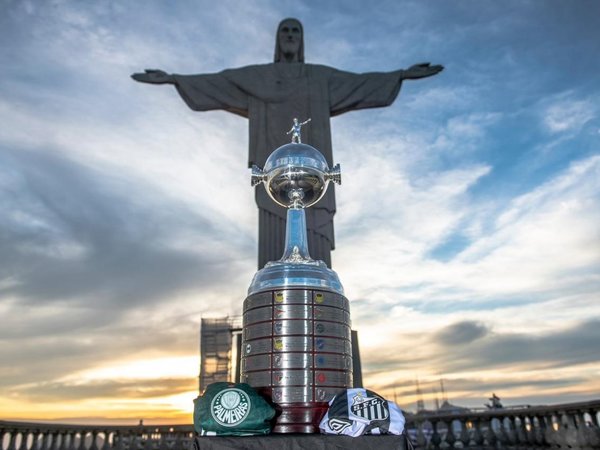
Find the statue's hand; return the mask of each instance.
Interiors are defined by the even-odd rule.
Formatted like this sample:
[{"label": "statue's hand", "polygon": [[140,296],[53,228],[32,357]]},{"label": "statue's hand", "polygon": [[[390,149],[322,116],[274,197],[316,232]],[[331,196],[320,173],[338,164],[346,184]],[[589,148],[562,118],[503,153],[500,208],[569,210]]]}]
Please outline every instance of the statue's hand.
[{"label": "statue's hand", "polygon": [[445,68],[441,65],[430,65],[430,63],[419,63],[421,64],[416,64],[407,69],[403,71],[402,78],[407,79],[416,79],[423,78],[435,75],[443,70]]},{"label": "statue's hand", "polygon": [[174,83],[173,76],[168,74],[162,70],[146,69],[144,73],[135,73],[130,76],[136,81],[141,82],[155,84],[161,84]]}]

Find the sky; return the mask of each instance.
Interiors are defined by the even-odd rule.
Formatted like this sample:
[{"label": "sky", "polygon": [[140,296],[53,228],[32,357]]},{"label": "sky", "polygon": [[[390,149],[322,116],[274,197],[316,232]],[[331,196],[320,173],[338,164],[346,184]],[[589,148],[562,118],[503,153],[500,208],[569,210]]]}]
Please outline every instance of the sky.
[{"label": "sky", "polygon": [[432,408],[442,380],[450,403],[481,408],[494,391],[506,405],[563,403],[597,398],[600,391],[600,149],[600,1],[487,0],[342,2],[303,0],[128,2],[0,0],[0,333],[0,419],[138,423],[191,423],[192,400],[197,394],[200,318],[238,315],[256,267],[258,217],[247,167],[248,132],[246,119],[222,111],[192,112],[171,87],[135,83],[129,75],[147,68],[182,74],[210,73],[229,68],[272,62],[276,27],[281,19],[295,16],[304,24],[306,61],[354,72],[391,71],[425,61],[446,66],[442,73],[426,80],[406,81],[391,107],[351,112],[332,119],[334,163],[341,163],[343,184],[337,188],[336,245],[331,262],[350,300],[353,328],[358,330],[365,386],[414,411],[417,378],[427,407]]}]

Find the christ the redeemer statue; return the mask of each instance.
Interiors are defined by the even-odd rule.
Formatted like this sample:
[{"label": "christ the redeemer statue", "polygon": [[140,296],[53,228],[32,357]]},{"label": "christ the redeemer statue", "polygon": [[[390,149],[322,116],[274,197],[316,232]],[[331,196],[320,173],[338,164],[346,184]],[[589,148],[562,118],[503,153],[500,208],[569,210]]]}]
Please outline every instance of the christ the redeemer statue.
[{"label": "christ the redeemer statue", "polygon": [[[149,70],[131,75],[137,81],[154,84],[173,84],[189,107],[195,111],[224,110],[249,119],[249,167],[255,164],[261,168],[272,151],[290,141],[286,133],[295,117],[311,118],[311,122],[302,129],[302,140],[323,153],[331,168],[333,164],[330,124],[330,117],[359,109],[389,106],[397,97],[403,80],[424,78],[437,74],[444,68],[440,65],[418,64],[407,69],[384,73],[378,72],[356,74],[321,65],[304,64],[303,26],[297,19],[285,19],[278,25],[274,63],[248,66],[212,74],[186,75],[169,74],[160,70]],[[259,240],[258,263],[260,269],[269,261],[278,260],[283,253],[285,231],[286,211],[270,200],[263,187],[256,187],[255,196],[259,211]],[[324,198],[306,212],[310,256],[322,260],[331,268],[331,251],[334,247],[333,217],[336,211],[334,191],[330,186]]]}]

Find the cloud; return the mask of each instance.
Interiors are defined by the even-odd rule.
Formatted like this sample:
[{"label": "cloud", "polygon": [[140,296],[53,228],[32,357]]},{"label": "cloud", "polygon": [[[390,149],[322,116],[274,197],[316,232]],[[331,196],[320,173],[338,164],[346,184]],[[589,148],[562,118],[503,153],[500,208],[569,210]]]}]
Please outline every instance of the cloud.
[{"label": "cloud", "polygon": [[[385,341],[395,343],[394,349],[374,347],[363,348],[363,376],[369,385],[389,396],[392,390],[403,398],[416,399],[414,382],[410,381],[419,378],[421,388],[430,399],[433,391],[440,392],[439,381],[443,377],[446,390],[452,398],[462,398],[461,404],[467,403],[472,406],[481,406],[484,396],[496,391],[504,398],[506,392],[511,392],[509,403],[516,404],[528,402],[547,403],[553,395],[566,395],[575,402],[597,393],[596,363],[600,355],[594,343],[598,338],[598,320],[587,320],[540,333],[532,329],[521,333],[497,331],[480,323],[463,321],[441,328],[435,333],[418,335],[398,329],[391,333],[385,333]],[[479,398],[480,403],[473,405],[472,401],[465,401],[468,397]],[[448,336],[458,336],[457,343],[448,341]],[[385,326],[380,324],[379,328],[392,329],[389,325]],[[428,336],[433,340],[427,344]]]},{"label": "cloud", "polygon": [[597,109],[591,101],[586,99],[578,100],[573,98],[573,92],[560,95],[551,101],[545,108],[542,113],[542,119],[544,127],[552,134],[564,133],[566,132],[575,133],[581,130],[586,124],[597,116]]},{"label": "cloud", "polygon": [[[11,361],[11,365],[2,367],[0,371],[0,385],[6,388],[42,382],[60,381],[66,378],[71,383],[73,374],[108,366],[121,365],[126,361],[186,355],[196,355],[200,311],[219,310],[210,304],[197,304],[193,310],[187,302],[181,302],[184,306],[177,304],[165,304],[158,307],[149,306],[146,310],[130,312],[106,309],[94,310],[93,306],[78,308],[66,306],[54,309],[54,314],[50,316],[46,313],[45,318],[56,324],[36,333],[35,328],[41,321],[35,309],[17,309],[21,317],[30,314],[33,319],[19,319],[19,328],[34,330],[30,335],[13,336],[14,327],[9,327],[0,338],[0,358],[4,361]],[[19,339],[19,346],[7,344]],[[60,332],[55,330],[62,325]],[[223,308],[230,307],[226,303]]]},{"label": "cloud", "polygon": [[500,113],[485,112],[487,113],[473,113],[451,117],[445,126],[439,133],[433,146],[434,149],[438,148],[440,152],[447,153],[451,155],[459,155],[464,158],[466,153],[477,151],[483,144],[488,133],[488,129],[500,120],[502,116]]},{"label": "cloud", "polygon": [[[0,359],[12,363],[0,371],[0,384],[5,386],[33,382],[43,373],[45,380],[50,381],[86,367],[90,367],[108,360],[149,352],[195,352],[200,313],[230,314],[237,302],[229,300],[244,297],[245,274],[252,271],[251,264],[239,259],[240,248],[237,244],[237,226],[214,211],[203,214],[152,186],[119,172],[107,174],[78,163],[62,154],[51,151],[14,150],[4,147],[0,159],[4,170],[0,174],[0,206],[5,213],[0,218],[0,295],[2,316],[10,318],[0,330]],[[19,345],[8,345],[18,339]]]},{"label": "cloud", "polygon": [[193,377],[187,378],[171,378],[137,379],[124,381],[118,380],[106,380],[77,383],[55,382],[43,382],[30,386],[13,390],[10,395],[24,401],[52,402],[61,401],[111,399],[146,399],[176,395],[197,389],[197,380]]},{"label": "cloud", "polygon": [[451,346],[468,344],[476,340],[485,336],[489,331],[485,325],[480,323],[469,321],[463,321],[451,325],[439,331],[436,335],[436,340],[444,345]]},{"label": "cloud", "polygon": [[[376,194],[358,210],[356,201],[350,208],[357,212],[345,212],[353,221],[350,235],[342,234],[339,238],[352,241],[352,245],[341,245],[333,258],[355,298],[368,297],[375,289],[387,289],[392,298],[405,298],[404,291],[410,287],[412,299],[469,301],[476,294],[483,302],[489,297],[523,296],[556,290],[572,289],[577,293],[595,279],[590,269],[600,262],[600,238],[596,224],[600,221],[600,199],[597,195],[600,165],[600,157],[591,157],[573,163],[560,174],[528,193],[514,199],[505,207],[497,209],[470,201],[467,188],[484,173],[484,169],[453,172],[454,176],[433,178],[431,184],[413,188],[391,171],[382,175],[383,184],[391,183],[386,192],[393,192],[394,196],[378,200]],[[430,252],[460,229],[467,241],[457,248],[458,252],[439,261],[431,258]],[[402,207],[400,212],[392,212],[394,200]],[[368,265],[354,264],[354,261],[369,261]]]},{"label": "cloud", "polygon": [[[512,389],[529,389],[533,392],[538,392],[543,389],[562,388],[586,382],[588,380],[584,377],[561,377],[557,379],[539,379],[529,378],[508,380],[500,376],[486,378],[476,377],[464,378],[454,377],[451,379],[444,379],[441,374],[438,378],[432,377],[425,379],[419,377],[419,386],[424,398],[433,400],[436,396],[440,401],[442,395],[441,390],[441,382],[444,382],[446,393],[450,389],[452,395],[461,392],[469,391],[476,385],[478,392],[489,395],[493,392],[501,394]],[[409,397],[416,396],[416,382],[406,381],[404,382],[394,382],[387,385],[382,385],[380,389],[395,389],[395,393],[401,397]],[[485,397],[478,397],[482,403],[476,406],[483,407],[483,401]]]},{"label": "cloud", "polygon": [[468,336],[462,341],[460,334],[455,342],[447,341],[448,334],[456,329],[454,325],[437,334],[435,341],[438,345],[445,348],[452,347],[452,351],[440,353],[437,358],[444,371],[465,371],[483,367],[490,369],[516,366],[526,363],[531,371],[534,367],[541,368],[561,368],[576,365],[596,362],[600,357],[600,350],[594,344],[600,336],[599,321],[594,319],[548,333],[541,334],[529,333],[485,333],[485,329],[474,328],[473,325],[459,324],[458,329],[467,334],[471,333],[476,337]]},{"label": "cloud", "polygon": [[[1,222],[3,231],[0,243],[5,263],[2,267],[4,277],[10,277],[15,281],[3,289],[5,296],[16,296],[34,302],[54,300],[82,300],[94,295],[106,305],[117,302],[122,309],[143,303],[147,304],[194,285],[210,285],[228,277],[224,270],[235,251],[221,238],[214,219],[198,215],[180,203],[140,185],[130,185],[124,180],[109,179],[52,152],[11,151],[6,149],[4,162],[10,169],[9,176],[3,178],[4,194],[0,199],[6,211],[10,211]],[[200,249],[173,247],[171,242],[181,234],[195,234],[204,236],[205,245]]]}]

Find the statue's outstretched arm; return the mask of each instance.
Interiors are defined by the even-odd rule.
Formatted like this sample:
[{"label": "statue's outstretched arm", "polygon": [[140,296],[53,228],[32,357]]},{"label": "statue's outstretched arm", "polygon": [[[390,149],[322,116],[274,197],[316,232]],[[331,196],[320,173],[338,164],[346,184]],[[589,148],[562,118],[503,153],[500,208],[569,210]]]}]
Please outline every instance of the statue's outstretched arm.
[{"label": "statue's outstretched arm", "polygon": [[146,69],[144,73],[135,73],[130,76],[134,79],[139,82],[154,84],[175,84],[175,80],[173,76],[161,70],[151,69]]},{"label": "statue's outstretched arm", "polygon": [[405,70],[401,70],[401,79],[417,79],[429,77],[435,75],[443,70],[445,68],[441,65],[432,65],[429,63],[420,63],[412,66]]}]

